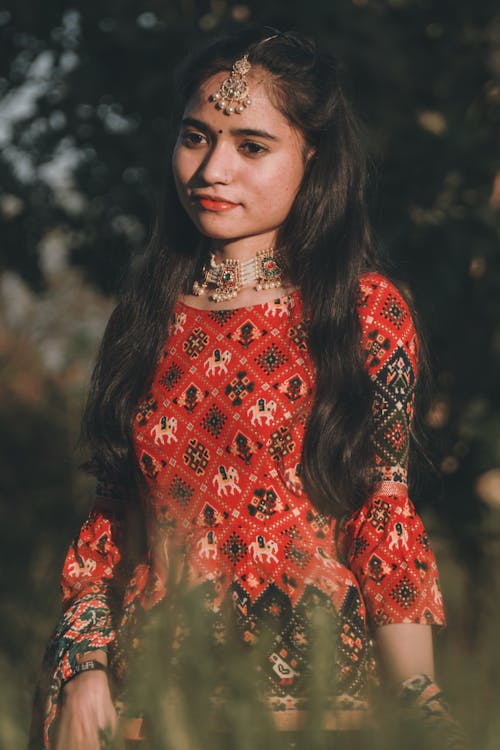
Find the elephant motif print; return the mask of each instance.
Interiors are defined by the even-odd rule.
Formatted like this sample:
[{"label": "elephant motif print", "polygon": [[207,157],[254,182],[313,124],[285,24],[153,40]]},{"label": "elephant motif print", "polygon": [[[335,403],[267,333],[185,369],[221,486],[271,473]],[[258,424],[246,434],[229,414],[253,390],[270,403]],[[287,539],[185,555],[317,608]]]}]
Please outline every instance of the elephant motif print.
[{"label": "elephant motif print", "polygon": [[151,430],[151,434],[154,438],[155,445],[161,444],[163,446],[165,437],[166,437],[168,445],[173,441],[177,442],[177,438],[175,434],[177,430],[177,419],[174,417],[168,418],[165,414],[160,420]]},{"label": "elephant motif print", "polygon": [[227,495],[229,490],[232,495],[236,492],[241,493],[241,489],[238,485],[239,477],[237,470],[233,467],[226,468],[224,465],[219,465],[217,473],[211,483],[217,487],[217,493],[219,496],[223,494]]},{"label": "elephant motif print", "polygon": [[276,554],[278,551],[278,544],[273,540],[267,541],[263,535],[258,535],[254,541],[249,546],[249,548],[252,552],[254,561],[262,562],[264,558],[267,563],[271,561],[278,562],[279,560]]},{"label": "elephant motif print", "polygon": [[255,423],[261,425],[263,421],[267,424],[270,424],[273,420],[277,406],[275,401],[271,400],[267,401],[263,398],[259,398],[256,403],[247,410],[247,415],[251,416],[251,424],[255,426]]},{"label": "elephant motif print", "polygon": [[394,525],[394,529],[388,534],[390,541],[388,547],[389,550],[391,550],[396,546],[403,546],[406,550],[408,547],[408,532],[405,526],[400,522],[396,522]]},{"label": "elephant motif print", "polygon": [[223,352],[217,347],[213,352],[213,353],[205,362],[205,369],[206,375],[214,375],[223,373],[227,373],[227,365],[231,359],[231,352],[227,350]]},{"label": "elephant motif print", "polygon": [[198,540],[197,545],[199,552],[200,557],[210,558],[217,559],[217,539],[214,530],[209,530],[202,538]]}]

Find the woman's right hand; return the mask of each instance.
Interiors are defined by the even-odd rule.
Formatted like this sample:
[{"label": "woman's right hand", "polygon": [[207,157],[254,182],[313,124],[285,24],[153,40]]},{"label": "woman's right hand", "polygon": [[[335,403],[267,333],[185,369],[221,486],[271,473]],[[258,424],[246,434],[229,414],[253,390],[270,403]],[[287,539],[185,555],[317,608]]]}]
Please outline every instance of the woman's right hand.
[{"label": "woman's right hand", "polygon": [[55,750],[100,750],[101,744],[99,736],[99,730],[109,731],[112,737],[115,733],[117,725],[117,715],[111,697],[108,678],[105,672],[96,670],[82,673],[78,675],[65,685],[63,689],[63,700]]}]

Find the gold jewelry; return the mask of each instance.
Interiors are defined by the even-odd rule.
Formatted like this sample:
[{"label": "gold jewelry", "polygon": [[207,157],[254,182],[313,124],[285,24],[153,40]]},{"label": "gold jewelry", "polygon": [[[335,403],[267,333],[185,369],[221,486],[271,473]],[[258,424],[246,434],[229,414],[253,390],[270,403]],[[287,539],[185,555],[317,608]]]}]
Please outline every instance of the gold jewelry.
[{"label": "gold jewelry", "polygon": [[235,298],[242,288],[254,284],[255,290],[259,291],[264,289],[279,288],[282,284],[282,270],[272,247],[257,253],[254,257],[244,261],[233,258],[226,259],[219,263],[216,263],[214,254],[211,252],[209,264],[204,267],[202,280],[194,282],[192,291],[194,295],[198,296],[204,293],[210,286],[216,288],[208,294],[210,301],[219,302]]},{"label": "gold jewelry", "polygon": [[[215,103],[216,107],[221,110],[228,116],[234,113],[241,114],[245,108],[250,106],[252,102],[248,95],[249,86],[247,76],[252,66],[249,60],[249,54],[245,53],[241,58],[237,59],[233,65],[230,76],[223,81],[218,91],[209,96],[209,100]],[[264,39],[252,46],[252,49],[281,36],[281,33],[276,33]]]},{"label": "gold jewelry", "polygon": [[215,103],[217,108],[223,111],[226,115],[230,115],[234,113],[241,114],[245,108],[251,105],[251,100],[248,96],[249,84],[246,76],[252,67],[248,59],[248,54],[244,54],[243,57],[236,60],[232,68],[231,75],[223,81],[218,91],[210,95],[209,100]]}]

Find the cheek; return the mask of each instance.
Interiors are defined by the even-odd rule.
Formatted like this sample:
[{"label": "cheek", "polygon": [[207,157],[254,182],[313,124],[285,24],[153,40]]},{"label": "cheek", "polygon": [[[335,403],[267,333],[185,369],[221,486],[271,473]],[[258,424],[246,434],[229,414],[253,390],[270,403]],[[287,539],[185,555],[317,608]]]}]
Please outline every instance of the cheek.
[{"label": "cheek", "polygon": [[281,204],[282,210],[288,210],[291,206],[300,187],[304,175],[304,171],[302,165],[290,168],[290,164],[286,164],[276,177],[273,186],[273,195],[275,196],[276,202]]},{"label": "cheek", "polygon": [[197,153],[181,146],[175,146],[172,157],[172,168],[175,180],[178,190],[185,189],[198,168]]},{"label": "cheek", "polygon": [[267,193],[267,199],[271,196],[276,200],[284,201],[293,199],[302,182],[304,171],[303,160],[280,158],[277,162],[269,163],[269,167],[257,177],[256,183],[258,188],[263,195]]},{"label": "cheek", "polygon": [[181,204],[189,215],[190,209],[191,208],[188,196],[188,184],[189,176],[186,161],[182,153],[182,149],[174,149],[172,156],[171,164],[173,179],[177,194]]},{"label": "cheek", "polygon": [[172,156],[171,165],[174,178],[178,190],[184,181],[182,175],[183,171],[182,166],[183,168],[182,160],[179,149],[175,146]]}]

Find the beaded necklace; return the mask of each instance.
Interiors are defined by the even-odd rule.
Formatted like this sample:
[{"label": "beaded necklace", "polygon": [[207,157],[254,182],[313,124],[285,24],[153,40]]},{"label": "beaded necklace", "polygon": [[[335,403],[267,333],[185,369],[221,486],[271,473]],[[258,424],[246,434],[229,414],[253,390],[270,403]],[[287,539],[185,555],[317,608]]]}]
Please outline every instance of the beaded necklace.
[{"label": "beaded necklace", "polygon": [[274,253],[273,247],[258,252],[254,257],[243,261],[235,258],[230,258],[217,263],[212,252],[209,263],[203,268],[201,281],[194,281],[192,292],[197,296],[202,295],[207,289],[209,292],[208,297],[211,301],[220,302],[235,298],[242,288],[255,284],[254,288],[258,291],[266,289],[277,288],[282,285],[282,270]]}]

